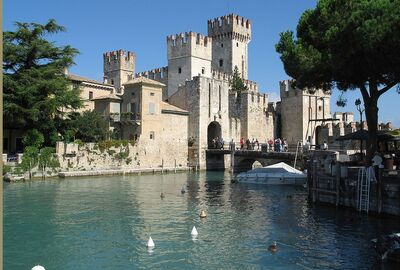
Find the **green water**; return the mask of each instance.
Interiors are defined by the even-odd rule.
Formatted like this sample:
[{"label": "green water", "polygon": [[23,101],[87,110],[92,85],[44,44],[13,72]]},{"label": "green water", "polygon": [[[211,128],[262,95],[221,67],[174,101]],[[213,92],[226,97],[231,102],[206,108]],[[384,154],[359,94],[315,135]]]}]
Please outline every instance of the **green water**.
[{"label": "green water", "polygon": [[[389,218],[379,220],[373,217],[358,218],[357,213],[323,206],[312,207],[307,202],[305,190],[293,187],[276,187],[231,183],[231,174],[220,172],[205,172],[156,175],[97,177],[39,181],[20,183],[4,183],[4,269],[29,269],[38,263],[47,269],[244,269],[396,269],[395,265],[378,263],[369,240],[381,234],[400,231],[400,220]],[[266,250],[273,241],[277,241],[279,248],[278,253],[272,254]],[[156,245],[153,251],[149,252],[145,245],[150,234]],[[197,240],[191,240],[190,231],[195,224],[199,233]],[[198,216],[200,210],[205,210],[209,216],[202,221]],[[187,189],[185,194],[180,193],[182,185]],[[164,199],[159,198],[161,191],[166,195]]]}]

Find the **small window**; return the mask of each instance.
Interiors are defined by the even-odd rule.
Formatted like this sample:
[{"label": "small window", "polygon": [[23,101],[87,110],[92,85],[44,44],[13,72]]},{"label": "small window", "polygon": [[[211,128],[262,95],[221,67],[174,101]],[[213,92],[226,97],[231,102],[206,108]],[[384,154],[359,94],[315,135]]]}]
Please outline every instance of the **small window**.
[{"label": "small window", "polygon": [[154,115],[156,110],[155,105],[155,103],[149,103],[149,114],[150,114]]},{"label": "small window", "polygon": [[219,62],[219,66],[222,67],[223,65],[223,59],[220,59]]},{"label": "small window", "polygon": [[180,66],[178,69],[178,73],[181,74],[182,72],[182,70]]},{"label": "small window", "polygon": [[130,94],[133,96],[135,96],[135,93],[133,92]]},{"label": "small window", "polygon": [[237,48],[239,44],[237,42],[236,44]]},{"label": "small window", "polygon": [[150,96],[154,96],[155,94],[152,92],[150,92]]},{"label": "small window", "polygon": [[221,48],[223,48],[223,43],[221,43]]},{"label": "small window", "polygon": [[91,91],[89,91],[89,100],[93,98],[93,92]]},{"label": "small window", "polygon": [[150,139],[153,140],[155,139],[155,135],[154,131],[150,131]]},{"label": "small window", "polygon": [[322,106],[318,106],[318,110],[321,111],[322,111]]},{"label": "small window", "polygon": [[115,80],[111,79],[111,84],[114,85],[114,81]]},{"label": "small window", "polygon": [[202,67],[202,74],[205,74],[205,69],[206,68]]}]

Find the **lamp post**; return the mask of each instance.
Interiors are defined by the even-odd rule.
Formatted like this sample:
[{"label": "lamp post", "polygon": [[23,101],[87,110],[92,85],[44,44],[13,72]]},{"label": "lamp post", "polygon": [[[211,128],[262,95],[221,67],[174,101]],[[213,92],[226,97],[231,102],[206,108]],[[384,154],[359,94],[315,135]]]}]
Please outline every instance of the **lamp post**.
[{"label": "lamp post", "polygon": [[[356,107],[360,114],[360,130],[363,130],[363,127],[362,114],[365,110],[365,108],[362,108],[361,105],[361,101],[360,99],[356,99],[355,102]],[[363,149],[362,147],[363,143],[361,139],[360,143],[360,147],[361,157],[363,156]]]}]

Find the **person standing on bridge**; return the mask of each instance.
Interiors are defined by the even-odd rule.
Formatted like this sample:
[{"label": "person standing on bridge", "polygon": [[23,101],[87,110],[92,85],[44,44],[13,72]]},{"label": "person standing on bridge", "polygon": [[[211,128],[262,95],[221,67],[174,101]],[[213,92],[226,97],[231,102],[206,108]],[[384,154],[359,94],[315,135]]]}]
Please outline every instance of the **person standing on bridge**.
[{"label": "person standing on bridge", "polygon": [[219,142],[220,144],[220,149],[223,149],[224,147],[224,141],[222,137],[221,137]]},{"label": "person standing on bridge", "polygon": [[257,146],[257,150],[259,150],[259,145],[260,147],[258,139],[256,137],[255,143]]},{"label": "person standing on bridge", "polygon": [[241,138],[240,141],[240,149],[243,150],[244,146],[244,138]]}]

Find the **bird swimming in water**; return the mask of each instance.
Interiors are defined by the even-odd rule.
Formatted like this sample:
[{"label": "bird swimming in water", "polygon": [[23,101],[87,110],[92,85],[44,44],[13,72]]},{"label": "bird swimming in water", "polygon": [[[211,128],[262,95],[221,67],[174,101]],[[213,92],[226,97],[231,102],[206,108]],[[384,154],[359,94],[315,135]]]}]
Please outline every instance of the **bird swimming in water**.
[{"label": "bird swimming in water", "polygon": [[160,197],[161,199],[165,198],[165,196],[163,192],[161,192]]},{"label": "bird swimming in water", "polygon": [[273,244],[268,247],[268,250],[273,253],[278,251],[278,249],[276,241],[274,241]]}]

